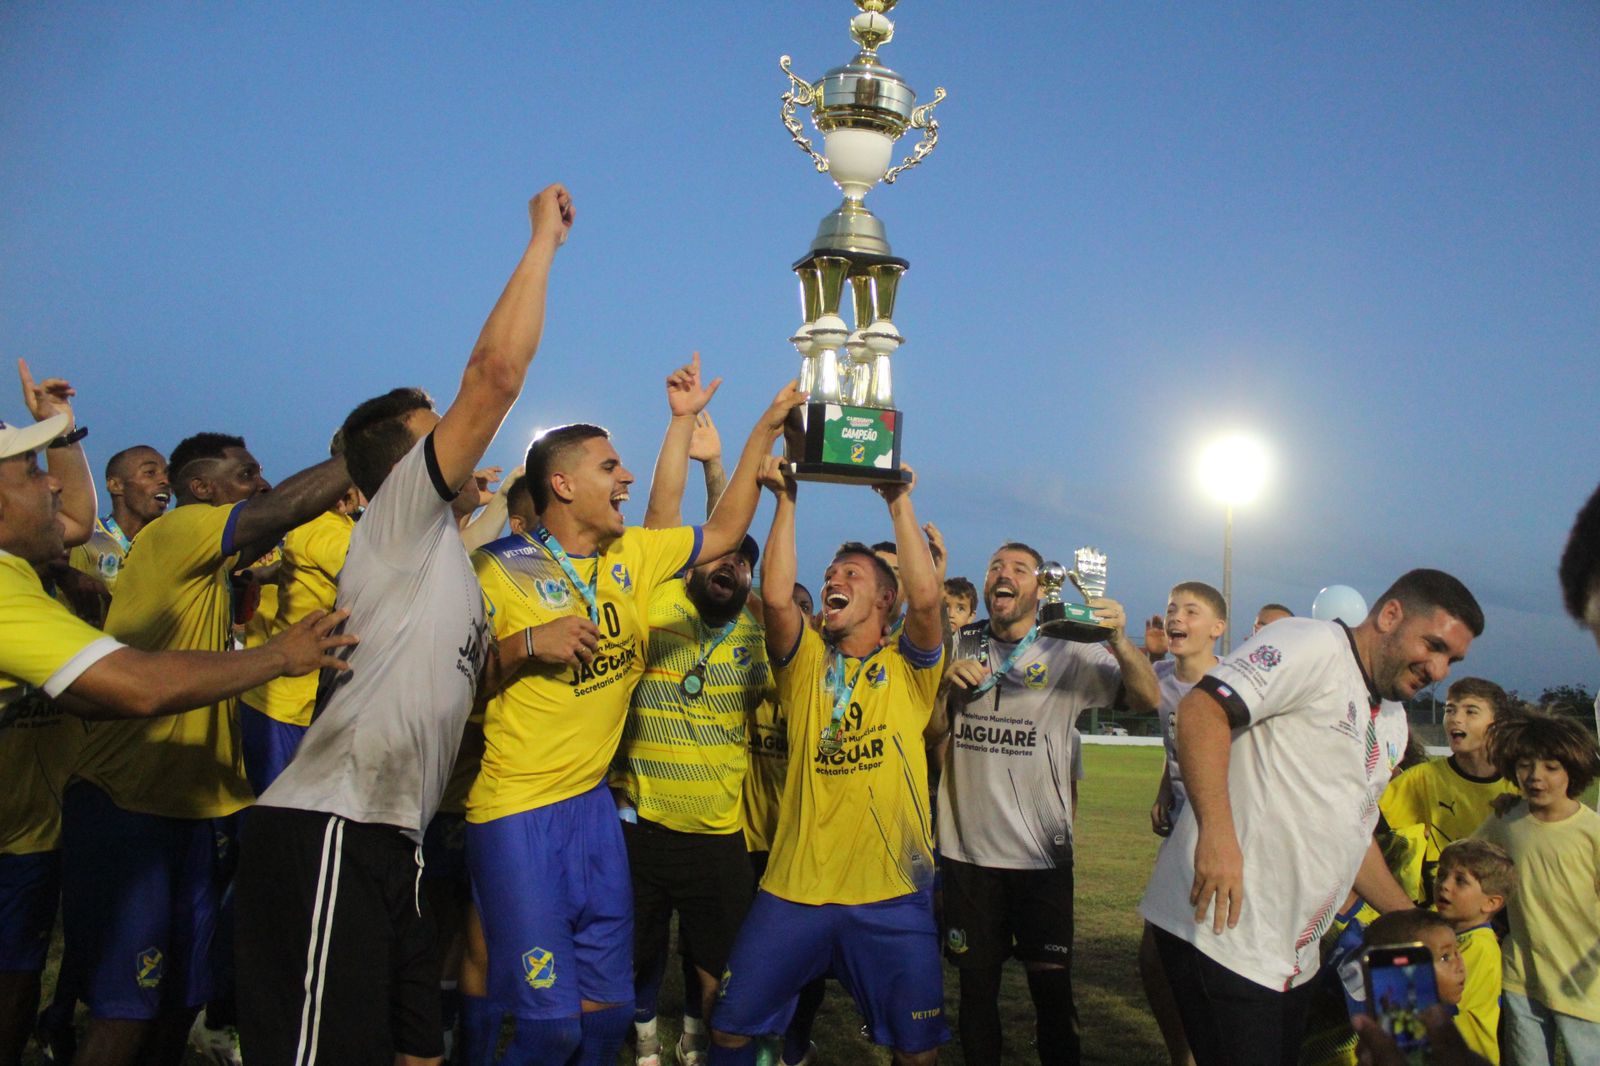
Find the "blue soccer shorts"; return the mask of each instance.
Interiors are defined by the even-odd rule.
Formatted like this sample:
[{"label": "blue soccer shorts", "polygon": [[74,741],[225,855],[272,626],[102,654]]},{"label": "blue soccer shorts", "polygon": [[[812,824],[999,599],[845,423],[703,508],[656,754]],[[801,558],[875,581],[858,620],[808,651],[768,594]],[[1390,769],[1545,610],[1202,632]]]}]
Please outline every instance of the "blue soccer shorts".
[{"label": "blue soccer shorts", "polygon": [[930,1050],[950,1039],[944,1016],[939,942],[928,892],[917,892],[874,903],[809,905],[789,902],[762,890],[756,897],[733,949],[710,1025],[717,1031],[754,1037],[783,1032],[791,1019],[799,991],[809,982],[828,973],[838,978],[851,994],[875,1043],[909,1054]]},{"label": "blue soccer shorts", "polygon": [[281,722],[240,701],[238,705],[239,735],[246,776],[256,796],[260,796],[284,770],[294,755],[308,727]]},{"label": "blue soccer shorts", "polygon": [[601,783],[586,793],[549,805],[467,826],[467,855],[474,899],[480,915],[488,951],[488,995],[497,1008],[530,1019],[577,1017],[583,1002],[631,1004],[633,997],[633,898],[626,850],[611,792]]},{"label": "blue soccer shorts", "polygon": [[0,972],[38,972],[44,969],[59,899],[61,853],[53,850],[26,854],[0,854]]},{"label": "blue soccer shorts", "polygon": [[150,1020],[169,1009],[202,1005],[212,997],[212,955],[223,891],[231,871],[235,819],[177,819],[122,810],[100,789],[82,780],[67,787],[63,802],[62,906],[68,957],[63,966],[82,976],[82,996],[96,1019]]}]

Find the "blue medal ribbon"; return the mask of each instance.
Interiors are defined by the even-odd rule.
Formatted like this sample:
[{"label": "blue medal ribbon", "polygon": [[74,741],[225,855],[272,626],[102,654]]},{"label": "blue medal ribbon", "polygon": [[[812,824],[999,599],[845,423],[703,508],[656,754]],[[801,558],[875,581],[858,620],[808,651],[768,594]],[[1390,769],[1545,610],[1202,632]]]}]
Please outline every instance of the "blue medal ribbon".
[{"label": "blue medal ribbon", "polygon": [[131,540],[112,516],[108,515],[101,519],[102,528],[122,549],[125,554],[131,547]]},{"label": "blue medal ribbon", "polygon": [[860,660],[854,676],[846,686],[844,657],[835,650],[826,676],[829,689],[834,699],[834,705],[830,721],[821,734],[823,742],[837,742],[840,724],[853,696],[854,690],[869,662],[882,648],[882,646]]},{"label": "blue medal ribbon", "polygon": [[[1012,669],[1023,654],[1037,641],[1039,635],[1038,626],[1034,625],[1016,646],[998,670],[994,670],[978,685],[971,690],[973,696],[982,695],[997,685],[1000,679]],[[986,658],[989,636],[986,631],[984,638]]]},{"label": "blue medal ribbon", "polygon": [[581,579],[569,557],[556,538],[545,527],[541,526],[535,530],[534,535],[558,565],[574,588],[586,603],[590,620],[595,624],[599,625],[599,612],[597,600],[597,592],[600,563],[597,558],[593,575],[587,583]]}]

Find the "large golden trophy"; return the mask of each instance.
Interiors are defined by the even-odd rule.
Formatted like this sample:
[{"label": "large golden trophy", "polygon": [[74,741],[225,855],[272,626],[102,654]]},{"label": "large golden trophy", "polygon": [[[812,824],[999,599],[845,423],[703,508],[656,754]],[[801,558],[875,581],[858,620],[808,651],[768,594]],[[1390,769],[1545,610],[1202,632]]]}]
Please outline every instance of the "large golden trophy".
[{"label": "large golden trophy", "polygon": [[[864,206],[864,197],[880,180],[889,184],[929,155],[938,141],[938,124],[931,114],[946,92],[936,87],[933,100],[918,107],[914,92],[899,75],[879,63],[877,49],[891,40],[895,27],[886,14],[897,0],[854,0],[861,12],[851,19],[851,35],[862,51],[848,64],[829,71],[815,84],[794,74],[789,55],[779,62],[791,83],[783,97],[782,118],[795,143],[812,158],[818,171],[828,173],[844,195],[840,206],[822,219],[808,253],[792,267],[798,276],[804,321],[790,340],[802,356],[800,387],[811,394],[789,439],[787,457],[796,477],[812,481],[901,481],[900,459],[904,414],[894,407],[890,357],[904,341],[892,318],[899,281],[909,262],[893,256],[882,222]],[[895,142],[910,129],[922,130],[921,138],[907,158],[890,167]],[[823,152],[817,152],[797,116],[798,108],[810,108],[813,125],[823,135]],[[841,318],[848,286],[853,324]]]}]

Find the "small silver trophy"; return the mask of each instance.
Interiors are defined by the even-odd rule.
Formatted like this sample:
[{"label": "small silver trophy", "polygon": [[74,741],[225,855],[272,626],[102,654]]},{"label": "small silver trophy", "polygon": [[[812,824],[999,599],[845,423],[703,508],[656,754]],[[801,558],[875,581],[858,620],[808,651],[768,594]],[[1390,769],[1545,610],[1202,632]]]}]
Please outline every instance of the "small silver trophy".
[{"label": "small silver trophy", "polygon": [[[1043,597],[1038,608],[1037,623],[1040,634],[1074,642],[1097,643],[1109,640],[1115,635],[1112,629],[1097,620],[1087,601],[1104,596],[1106,588],[1107,556],[1093,547],[1083,547],[1074,553],[1074,570],[1068,571],[1057,561],[1044,562],[1036,572]],[[1084,599],[1084,603],[1066,603],[1061,598],[1061,588],[1069,580]]]}]

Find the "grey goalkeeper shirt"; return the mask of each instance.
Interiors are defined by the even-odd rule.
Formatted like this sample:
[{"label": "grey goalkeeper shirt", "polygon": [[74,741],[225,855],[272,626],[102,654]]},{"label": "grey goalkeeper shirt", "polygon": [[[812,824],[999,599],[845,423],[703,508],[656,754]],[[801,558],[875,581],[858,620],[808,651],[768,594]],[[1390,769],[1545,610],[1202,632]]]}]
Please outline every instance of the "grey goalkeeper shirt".
[{"label": "grey goalkeeper shirt", "polygon": [[345,656],[351,671],[323,674],[315,718],[288,767],[257,801],[261,805],[332,813],[354,821],[396,826],[420,844],[425,827],[437,810],[454,763],[486,653],[487,633],[482,593],[459,534],[450,503],[456,493],[441,476],[430,433],[395,466],[356,525],[339,585],[336,606],[351,612],[343,627],[361,639]]}]

